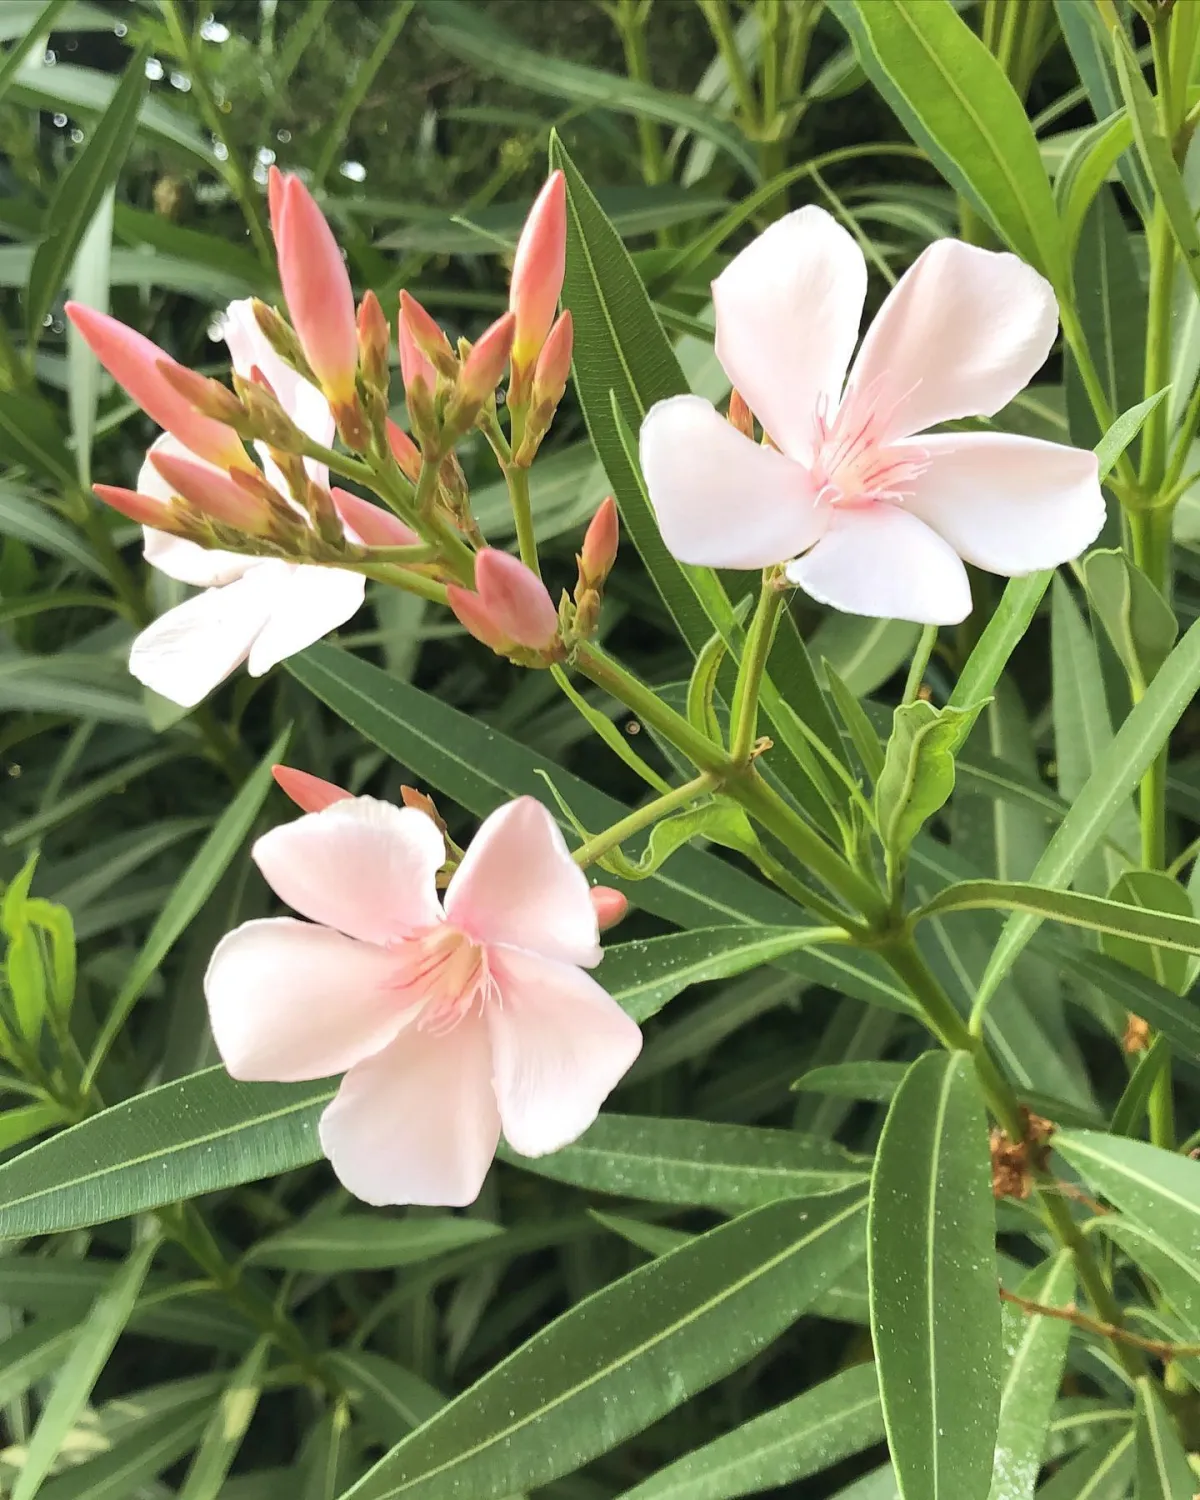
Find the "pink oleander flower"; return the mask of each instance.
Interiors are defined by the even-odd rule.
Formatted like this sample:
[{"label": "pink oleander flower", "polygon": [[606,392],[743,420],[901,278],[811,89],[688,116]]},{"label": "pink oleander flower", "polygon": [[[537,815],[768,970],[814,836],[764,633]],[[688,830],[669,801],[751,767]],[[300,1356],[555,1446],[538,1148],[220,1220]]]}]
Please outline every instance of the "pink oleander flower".
[{"label": "pink oleander flower", "polygon": [[[205,590],[165,613],[137,637],[131,650],[130,670],[139,681],[173,702],[189,707],[198,703],[243,662],[256,677],[344,623],[362,606],[365,578],[351,571],[205,549],[192,542],[149,527],[145,528],[145,559],[168,576]],[[275,355],[259,329],[249,300],[230,304],[222,326],[236,372],[247,379],[256,365],[269,380],[285,412],[316,442],[328,446],[333,440],[334,420],[325,397]],[[211,468],[168,433],[154,442],[136,482],[139,493],[166,502],[175,494],[154,461],[173,458]],[[285,496],[287,485],[262,444],[256,444],[266,477]],[[329,481],[325,466],[306,459],[308,475],[323,487]]]},{"label": "pink oleander flower", "polygon": [[641,1049],[639,1028],[586,972],[602,957],[589,887],[546,808],[528,796],[506,804],[485,820],[439,902],[434,878],[447,857],[443,836],[428,815],[365,797],[341,800],[264,835],[252,855],[276,893],[303,917],[250,921],[225,937],[214,952],[205,983],[214,1038],[226,1067],[236,1079],[291,1082],[345,1073],[340,1089],[320,1121],[320,1141],[339,1179],[358,1197],[373,1204],[466,1205],[478,1195],[502,1130],[515,1151],[532,1157],[561,1148],[583,1133]]},{"label": "pink oleander flower", "polygon": [[1095,539],[1106,515],[1092,452],[1000,432],[927,432],[945,421],[996,414],[1032,379],[1051,351],[1059,321],[1050,283],[1014,256],[943,239],[928,247],[892,290],[865,337],[849,375],[868,281],[864,258],[852,236],[821,208],[806,207],[775,223],[739,254],[713,284],[717,358],[768,436],[763,446],[753,442],[699,397],[679,396],[654,405],[641,428],[641,457],[648,490],[667,549],[685,563],[751,570],[786,563],[786,577],[819,601],[850,613],[936,624],[958,623],[972,608],[964,561],[1002,576],[1018,576],[1069,561]]}]

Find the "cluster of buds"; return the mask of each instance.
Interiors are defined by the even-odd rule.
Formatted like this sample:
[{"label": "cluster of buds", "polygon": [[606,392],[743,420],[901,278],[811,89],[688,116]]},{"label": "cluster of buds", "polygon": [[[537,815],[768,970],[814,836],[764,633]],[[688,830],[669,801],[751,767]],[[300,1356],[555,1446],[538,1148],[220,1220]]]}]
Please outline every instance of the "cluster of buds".
[{"label": "cluster of buds", "polygon": [[614,499],[610,495],[601,503],[587,529],[581,551],[576,557],[578,571],[574,597],[575,610],[574,629],[576,635],[584,639],[593,633],[598,622],[605,583],[615,564],[619,541],[619,517]]},{"label": "cluster of buds", "polygon": [[[304,813],[317,813],[340,801],[352,799],[354,794],[336,784],[294,767],[275,765],[271,769],[277,785]],[[444,886],[463,856],[463,851],[451,838],[446,824],[432,798],[412,787],[402,786],[400,790],[403,805],[424,813],[436,826],[446,843],[447,859],[438,878],[438,886]],[[594,886],[590,893],[599,928],[603,931],[619,923],[628,912],[628,900],[621,892],[610,887]]]}]

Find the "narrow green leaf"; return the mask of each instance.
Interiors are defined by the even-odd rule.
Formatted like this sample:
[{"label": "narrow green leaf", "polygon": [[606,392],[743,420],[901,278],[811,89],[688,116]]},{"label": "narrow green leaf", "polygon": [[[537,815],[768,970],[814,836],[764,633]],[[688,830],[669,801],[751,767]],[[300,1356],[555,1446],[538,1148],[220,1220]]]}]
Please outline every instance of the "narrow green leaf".
[{"label": "narrow green leaf", "polygon": [[885,765],[885,753],[875,728],[859,701],[839,676],[829,661],[824,659],[824,668],[831,696],[865,772],[872,782],[876,782]]},{"label": "narrow green leaf", "polygon": [[160,1240],[153,1236],[134,1249],[108,1287],[99,1296],[79,1328],[77,1336],[49,1395],[27,1449],[25,1461],[12,1489],[12,1500],[33,1500],[55,1460],[64,1438],[79,1416],[116,1343],[129,1320]]},{"label": "narrow green leaf", "polygon": [[217,1500],[252,1419],[262,1392],[263,1380],[269,1360],[271,1340],[263,1338],[256,1343],[232,1374],[213,1411],[178,1495],[178,1500]]},{"label": "narrow green leaf", "polygon": [[45,236],[34,257],[26,290],[27,334],[31,346],[36,346],[47,316],[89,227],[118,176],[133,140],[147,83],[145,65],[150,50],[148,45],[133,55],[106,111],[93,128],[90,139],[58,183],[46,213]]},{"label": "narrow green leaf", "polygon": [[477,1500],[496,1500],[569,1473],[643,1429],[695,1393],[741,1365],[792,1323],[861,1253],[864,1201],[861,1191],[854,1190],[820,1199],[774,1203],[710,1231],[594,1294],[551,1324],[392,1450],[348,1493],[355,1500],[441,1500],[457,1492]]},{"label": "narrow green leaf", "polygon": [[1138,1500],[1193,1500],[1197,1481],[1177,1432],[1175,1424],[1150,1379],[1146,1377],[1138,1381],[1138,1411],[1135,1446],[1136,1478]]},{"label": "narrow green leaf", "polygon": [[923,700],[898,706],[894,711],[893,728],[886,748],[884,764],[875,789],[875,812],[881,840],[887,853],[890,868],[899,867],[922,825],[946,804],[954,788],[955,758],[984,704],[939,708]]},{"label": "narrow green leaf", "polygon": [[872,0],[831,0],[831,8],[851,35],[860,63],[917,144],[925,149],[949,183],[979,206],[1010,245],[1061,289],[1069,285],[1069,265],[1053,196],[1025,109],[1002,68],[948,0],[892,0],[884,6]]},{"label": "narrow green leaf", "polygon": [[1178,635],[1178,622],[1169,604],[1145,573],[1120,549],[1098,549],[1088,554],[1083,561],[1084,581],[1088,596],[1131,680],[1142,688],[1154,677],[1173,647]]},{"label": "narrow green leaf", "polygon": [[1200,1163],[1141,1141],[1089,1131],[1065,1130],[1055,1135],[1054,1148],[1079,1171],[1092,1188],[1115,1204],[1133,1223],[1145,1227],[1181,1256],[1195,1258],[1200,1240]]},{"label": "narrow green leaf", "polygon": [[30,1387],[61,1365],[77,1336],[77,1324],[66,1312],[42,1317],[11,1334],[0,1345],[4,1357],[0,1366],[0,1406],[7,1406],[26,1392]]},{"label": "narrow green leaf", "polygon": [[1037,1500],[1127,1500],[1134,1469],[1134,1433],[1132,1429],[1115,1439],[1108,1437],[1090,1445],[1062,1468],[1038,1491]]},{"label": "narrow green leaf", "polygon": [[993,691],[1013,651],[1023,638],[1053,577],[1052,569],[1009,580],[1000,602],[971,652],[949,697],[948,705],[964,708],[989,696]]},{"label": "narrow green leaf", "polygon": [[1134,1136],[1138,1134],[1152,1093],[1158,1080],[1168,1068],[1171,1058],[1169,1038],[1161,1031],[1154,1038],[1149,1048],[1140,1056],[1114,1111],[1109,1126],[1109,1132],[1114,1135]]},{"label": "narrow green leaf", "polygon": [[[1179,642],[1139,703],[1132,710],[1097,763],[1094,772],[1052,838],[1032,877],[1033,883],[1048,887],[1066,886],[1089,853],[1099,844],[1115,812],[1129,798],[1200,686],[1200,622],[1195,623]],[[977,1006],[986,1004],[1036,928],[1039,918],[1033,914],[1017,913],[1007,921],[979,987]]]},{"label": "narrow green leaf", "polygon": [[1156,1286],[1174,1311],[1192,1330],[1190,1341],[1200,1341],[1200,1245],[1193,1245],[1190,1255],[1167,1243],[1153,1228],[1118,1214],[1106,1214],[1096,1221],[1095,1228],[1121,1250]]},{"label": "narrow green leaf", "polygon": [[27,17],[22,17],[26,24],[10,35],[15,43],[4,55],[0,67],[0,99],[8,91],[29,54],[37,45],[44,45],[48,33],[71,0],[46,0],[45,4]]},{"label": "narrow green leaf", "polygon": [[104,570],[89,545],[74,527],[59,519],[40,498],[22,491],[7,481],[0,483],[0,535],[10,536],[67,561],[84,571],[98,577],[104,577]]},{"label": "narrow green leaf", "polygon": [[1169,393],[1170,387],[1164,387],[1156,393],[1124,411],[1117,417],[1095,446],[1101,480],[1106,478],[1121,456],[1135,440],[1148,417]]},{"label": "narrow green leaf", "polygon": [[[1002,1308],[1002,1340],[1007,1365],[1001,1389],[1001,1401],[990,1500],[1031,1500],[1045,1452],[1050,1421],[1062,1376],[1071,1330],[1069,1322],[1030,1314],[1009,1303]],[[1065,1250],[1033,1271],[1019,1284],[1019,1294],[1043,1306],[1064,1307],[1073,1302],[1076,1278],[1071,1252]]]},{"label": "narrow green leaf", "polygon": [[373,1351],[345,1348],[328,1353],[325,1362],[343,1386],[352,1404],[379,1440],[390,1445],[431,1418],[447,1402],[441,1393],[418,1376]]},{"label": "narrow green leaf", "polygon": [[273,1268],[321,1273],[381,1269],[416,1264],[500,1233],[499,1226],[482,1219],[451,1216],[390,1219],[361,1214],[349,1214],[331,1219],[322,1219],[293,1226],[255,1244],[247,1259]]},{"label": "narrow green leaf", "polygon": [[879,1147],[872,1181],[868,1252],[872,1325],[889,1443],[904,1500],[982,1500],[989,1492],[999,1407],[1001,1334],[995,1250],[995,1223],[985,1109],[969,1056],[928,1052],[913,1065],[892,1103]]},{"label": "narrow green leaf", "polygon": [[[1101,937],[1101,947],[1104,952],[1128,966],[1139,970],[1158,984],[1182,994],[1188,989],[1189,961],[1174,945],[1153,944],[1153,938],[1111,933]],[[1132,908],[1144,909],[1178,921],[1194,921],[1192,904],[1186,889],[1163,871],[1130,870],[1123,873],[1110,894],[1110,899]]]},{"label": "narrow green leaf", "polygon": [[878,1061],[854,1061],[815,1067],[804,1074],[793,1086],[793,1091],[818,1093],[878,1103],[890,1103],[908,1071],[908,1064]]},{"label": "narrow green leaf", "polygon": [[155,1478],[176,1463],[194,1444],[202,1432],[211,1403],[207,1397],[198,1397],[179,1408],[144,1418],[107,1451],[47,1481],[39,1492],[39,1500],[129,1500],[129,1496],[144,1494]]},{"label": "narrow green leaf", "polygon": [[[87,492],[91,486],[91,457],[101,385],[102,367],[73,323],[67,327],[68,399],[77,475],[81,489]],[[69,278],[71,298],[106,314],[110,304],[110,273],[115,200],[114,185],[104,194],[75,255]]]},{"label": "narrow green leaf", "polygon": [[624,1493],[619,1500],[724,1500],[792,1483],[828,1468],[882,1440],[883,1428],[877,1378],[872,1364],[850,1368],[784,1404],[771,1409],[684,1456]]},{"label": "narrow green leaf", "polygon": [[837,1192],[866,1181],[870,1163],[833,1142],[795,1132],[707,1122],[604,1113],[576,1143],[549,1155],[530,1159],[507,1155],[507,1159],[538,1175],[596,1191],[653,1202],[710,1207],[734,1214],[780,1199]]}]

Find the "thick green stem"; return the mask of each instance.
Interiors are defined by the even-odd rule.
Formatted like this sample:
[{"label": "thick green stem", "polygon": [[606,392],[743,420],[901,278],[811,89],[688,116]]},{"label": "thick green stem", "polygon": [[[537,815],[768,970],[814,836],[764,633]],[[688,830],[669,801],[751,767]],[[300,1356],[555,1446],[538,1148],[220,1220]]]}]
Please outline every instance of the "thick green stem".
[{"label": "thick green stem", "polygon": [[783,603],[783,595],[773,584],[769,576],[764,575],[759,601],[747,635],[731,706],[730,757],[736,767],[748,764],[756,740],[760,689]]},{"label": "thick green stem", "polygon": [[[1074,304],[1060,290],[1060,320],[1065,340],[1070,348],[1099,428],[1104,433],[1111,427],[1115,416],[1089,349],[1084,331]],[[1118,458],[1108,482],[1120,495],[1136,492],[1138,479],[1127,451]]]},{"label": "thick green stem", "polygon": [[541,577],[536,536],[533,521],[528,468],[506,464],[505,473],[515,525],[519,551],[521,559],[537,576]]},{"label": "thick green stem", "polygon": [[921,687],[928,664],[937,641],[938,629],[937,625],[927,625],[923,629],[912,657],[902,696],[902,703],[908,705],[915,701]]},{"label": "thick green stem", "polygon": [[[645,31],[649,8],[642,0],[617,0],[614,18],[622,43],[628,75],[637,82],[650,86],[652,82]],[[652,186],[668,181],[669,176],[658,123],[639,113],[636,122],[641,153],[642,176],[647,185]],[[659,243],[670,244],[670,239],[664,232]]]},{"label": "thick green stem", "polygon": [[[1151,269],[1149,290],[1147,336],[1144,368],[1143,395],[1147,398],[1154,395],[1170,382],[1171,325],[1173,305],[1174,240],[1166,211],[1160,202],[1155,207],[1148,236]],[[1169,402],[1163,399],[1149,414],[1143,429],[1139,478],[1142,491],[1148,495],[1156,494],[1163,484],[1167,469]]]},{"label": "thick green stem", "polygon": [[572,857],[581,868],[585,868],[617,847],[624,841],[688,805],[702,795],[715,789],[719,779],[711,773],[704,773],[698,777],[670,791],[638,808],[609,828],[589,839],[572,853]]},{"label": "thick green stem", "polygon": [[742,112],[742,125],[747,134],[756,133],[760,125],[757,100],[747,71],[738,50],[736,36],[726,0],[697,0],[714,38]]}]

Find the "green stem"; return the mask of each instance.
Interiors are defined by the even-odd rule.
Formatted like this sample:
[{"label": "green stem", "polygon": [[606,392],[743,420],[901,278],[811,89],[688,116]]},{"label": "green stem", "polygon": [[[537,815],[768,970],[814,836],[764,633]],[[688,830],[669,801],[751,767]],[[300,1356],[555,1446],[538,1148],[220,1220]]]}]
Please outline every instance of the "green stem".
[{"label": "green stem", "polygon": [[521,560],[539,577],[541,577],[536,536],[533,522],[528,469],[507,463],[504,470],[512,509]]},{"label": "green stem", "polygon": [[916,699],[923,681],[926,670],[937,641],[938,629],[937,625],[927,625],[923,629],[909,667],[901,702],[905,705],[913,703]]},{"label": "green stem", "polygon": [[748,764],[756,740],[760,691],[765,670],[783,604],[783,595],[774,585],[771,577],[764,573],[758,604],[747,634],[734,692],[730,718],[730,758],[736,768]]},{"label": "green stem", "polygon": [[748,134],[756,133],[760,125],[757,100],[747,71],[738,50],[735,32],[725,0],[697,0],[712,33],[743,114],[743,129]]},{"label": "green stem", "polygon": [[[1160,201],[1155,207],[1148,236],[1151,263],[1143,389],[1144,398],[1152,396],[1169,383],[1175,243],[1166,211]],[[1169,402],[1163,399],[1150,413],[1143,428],[1139,479],[1142,491],[1148,495],[1157,493],[1164,481],[1167,469]]]},{"label": "green stem", "polygon": [[719,779],[710,773],[704,773],[690,781],[654,799],[635,810],[609,828],[589,839],[572,852],[572,857],[582,869],[593,863],[631,837],[716,788]]},{"label": "green stem", "polygon": [[224,174],[241,208],[252,240],[263,264],[274,267],[275,259],[270,237],[263,217],[262,198],[226,127],[226,121],[209,87],[203,61],[196,53],[192,39],[180,16],[177,0],[159,0],[159,6],[165,20],[173,49],[190,77],[194,94],[208,128],[225,149]]},{"label": "green stem", "polygon": [[[648,9],[643,0],[618,0],[613,16],[623,45],[627,74],[636,81],[651,87],[652,83],[645,31]],[[647,185],[654,186],[666,181],[669,176],[658,123],[639,113],[636,122],[640,146],[643,178]]]},{"label": "green stem", "polygon": [[[1060,291],[1060,320],[1065,340],[1070,348],[1098,425],[1102,432],[1107,432],[1114,420],[1114,414],[1093,359],[1075,305]],[[1127,451],[1118,458],[1108,482],[1115,491],[1136,492],[1137,478]]]}]

